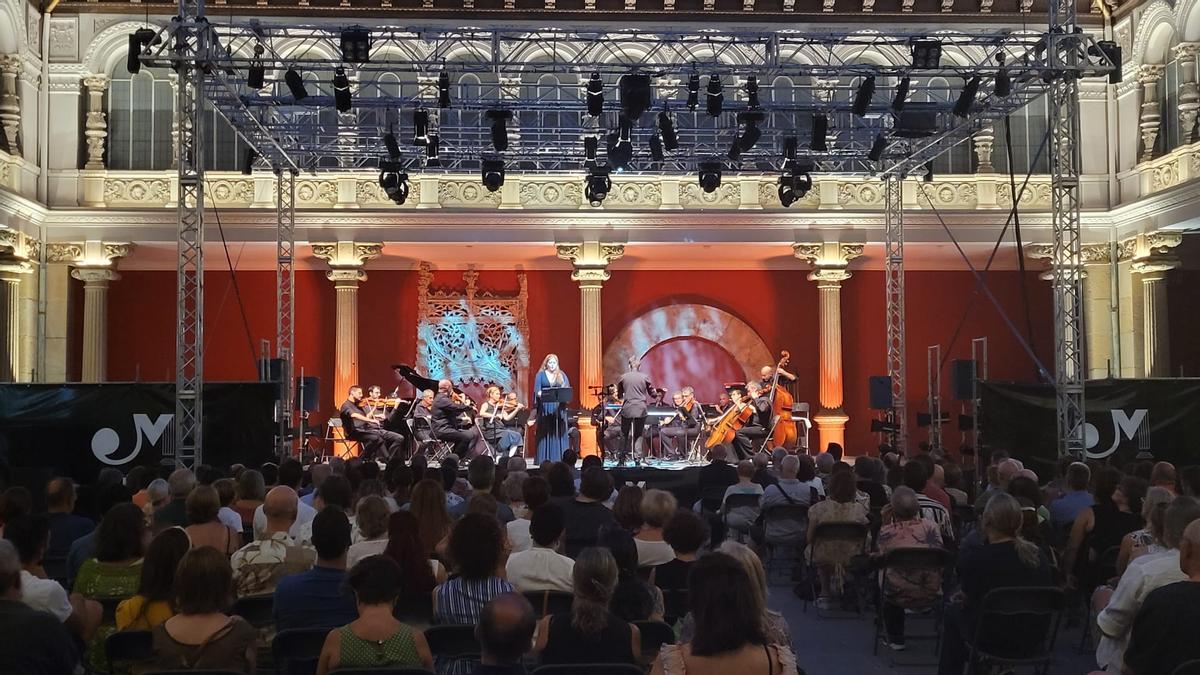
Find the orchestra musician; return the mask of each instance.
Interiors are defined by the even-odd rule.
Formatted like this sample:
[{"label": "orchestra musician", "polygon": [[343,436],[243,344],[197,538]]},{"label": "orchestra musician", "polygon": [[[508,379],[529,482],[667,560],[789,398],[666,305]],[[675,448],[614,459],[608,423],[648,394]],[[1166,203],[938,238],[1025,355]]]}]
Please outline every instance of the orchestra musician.
[{"label": "orchestra musician", "polygon": [[648,377],[637,369],[641,363],[637,356],[631,356],[628,362],[629,369],[618,381],[618,394],[623,401],[620,413],[623,441],[618,458],[618,465],[623,465],[628,455],[633,455],[635,462],[639,461],[636,449],[637,440],[642,438],[652,386]]},{"label": "orchestra musician", "polygon": [[561,369],[557,354],[549,353],[544,359],[541,367],[536,375],[534,387],[537,418],[536,427],[537,460],[539,464],[545,461],[561,461],[564,450],[570,447],[570,427],[565,404],[541,400],[544,389],[570,387],[570,381]]},{"label": "orchestra musician", "polygon": [[769,395],[763,392],[763,387],[757,382],[751,382],[746,385],[744,400],[741,390],[734,390],[731,394],[736,405],[750,405],[754,407],[755,413],[747,423],[736,432],[733,443],[734,448],[739,460],[752,458],[753,454],[752,448],[754,443],[765,437],[770,426],[772,413]]},{"label": "orchestra musician", "polygon": [[[675,414],[663,423],[660,429],[660,440],[664,456],[678,458],[686,455],[688,441],[699,436],[702,424],[703,416],[700,406],[695,400],[694,389],[689,386],[673,394],[672,401],[676,409]],[[682,438],[682,448],[679,442]]]},{"label": "orchestra musician", "polygon": [[773,365],[766,365],[761,368],[760,373],[760,381],[761,387],[767,396],[771,394],[770,390],[776,371],[778,370],[780,382],[786,381],[793,382],[797,381],[797,376],[789,372],[783,368],[777,368]]},{"label": "orchestra musician", "polygon": [[486,400],[480,405],[478,416],[485,441],[496,450],[499,457],[508,457],[511,451],[521,446],[522,434],[507,423],[515,418],[523,406],[516,402],[516,394],[511,392],[511,402],[507,402],[499,387],[492,385],[485,390]]},{"label": "orchestra musician", "polygon": [[455,393],[451,380],[441,379],[438,383],[438,391],[432,404],[430,425],[434,439],[453,443],[454,451],[464,462],[473,455],[475,447],[482,439],[479,429],[472,424],[468,429],[458,428],[463,415],[474,412],[473,406],[463,397]]},{"label": "orchestra musician", "polygon": [[401,435],[383,428],[381,421],[370,415],[361,407],[364,397],[362,386],[354,385],[349,389],[347,400],[341,405],[339,413],[347,437],[361,443],[363,447],[363,460],[371,460],[381,455],[388,460],[403,453],[405,438]]},{"label": "orchestra musician", "polygon": [[597,430],[597,444],[601,449],[602,457],[614,457],[619,454],[621,442],[621,429],[619,421],[619,410],[614,410],[622,404],[618,396],[616,384],[608,384],[605,388],[605,398],[592,411],[592,420]]},{"label": "orchestra musician", "polygon": [[724,391],[720,393],[716,406],[718,413],[723,413],[728,410],[732,402],[730,394]]}]

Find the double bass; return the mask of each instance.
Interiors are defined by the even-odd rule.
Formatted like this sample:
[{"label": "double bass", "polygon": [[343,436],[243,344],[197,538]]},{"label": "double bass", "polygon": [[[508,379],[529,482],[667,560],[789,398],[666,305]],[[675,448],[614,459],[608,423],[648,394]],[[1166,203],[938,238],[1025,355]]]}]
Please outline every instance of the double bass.
[{"label": "double bass", "polygon": [[775,420],[771,435],[771,441],[772,447],[795,448],[798,440],[796,426],[792,416],[792,409],[794,402],[794,398],[791,393],[779,385],[780,370],[786,366],[791,358],[788,351],[782,350],[780,359],[776,366],[775,373],[771,383],[771,394],[770,398],[773,419]]}]

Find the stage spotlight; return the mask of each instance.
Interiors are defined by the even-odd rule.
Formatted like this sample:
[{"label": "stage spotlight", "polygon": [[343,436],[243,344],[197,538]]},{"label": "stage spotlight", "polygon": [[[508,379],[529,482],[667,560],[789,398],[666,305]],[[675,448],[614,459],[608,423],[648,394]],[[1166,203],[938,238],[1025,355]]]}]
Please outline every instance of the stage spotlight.
[{"label": "stage spotlight", "polygon": [[588,116],[597,117],[602,114],[604,101],[603,84],[599,72],[593,72],[590,77],[586,87],[586,99]]},{"label": "stage spotlight", "polygon": [[265,85],[265,67],[261,58],[264,52],[264,46],[260,43],[256,43],[254,47],[254,56],[248,68],[247,83],[248,88],[256,90],[261,90]]},{"label": "stage spotlight", "polygon": [[295,101],[300,101],[305,99],[308,95],[304,85],[303,80],[299,73],[290,67],[285,73],[284,79],[286,85],[289,89]]},{"label": "stage spotlight", "polygon": [[420,146],[426,145],[429,137],[428,130],[429,114],[427,110],[423,108],[413,110],[414,136],[413,144]]},{"label": "stage spotlight", "polygon": [[860,82],[855,95],[852,106],[852,112],[855,116],[862,117],[867,113],[875,90],[875,75],[869,75]]},{"label": "stage spotlight", "polygon": [[980,83],[980,76],[972,76],[966,83],[955,104],[952,111],[955,116],[964,117],[968,115],[977,95]]},{"label": "stage spotlight", "polygon": [[356,26],[343,29],[341,35],[341,45],[342,61],[348,63],[365,63],[369,61],[371,38],[369,30],[360,26]]},{"label": "stage spotlight", "polygon": [[872,144],[867,156],[868,160],[873,161],[879,161],[888,144],[887,138],[884,134],[880,133],[876,137]]},{"label": "stage spotlight", "polygon": [[678,147],[678,139],[673,120],[667,111],[663,110],[658,115],[658,129],[662,138],[663,147],[668,151],[674,152]]},{"label": "stage spotlight", "polygon": [[402,169],[398,162],[390,161],[380,161],[379,185],[386,195],[398,205],[403,205],[409,194],[408,176]]},{"label": "stage spotlight", "polygon": [[737,121],[744,126],[744,130],[738,137],[736,141],[736,145],[741,152],[748,151],[753,148],[760,138],[761,134],[758,124],[764,120],[766,116],[761,112],[750,111],[737,113]]},{"label": "stage spotlight", "polygon": [[688,93],[686,105],[688,109],[693,111],[697,108],[699,100],[700,77],[698,73],[693,73],[688,76],[687,91]]},{"label": "stage spotlight", "polygon": [[760,107],[759,88],[756,75],[749,75],[746,82],[747,104],[749,108],[756,109]]},{"label": "stage spotlight", "polygon": [[923,178],[924,182],[931,183],[934,179],[934,173],[933,162],[929,161],[924,165],[925,173]]},{"label": "stage spotlight", "polygon": [[594,166],[595,164],[598,150],[598,139],[594,136],[589,136],[584,138],[585,166]]},{"label": "stage spotlight", "polygon": [[911,82],[910,77],[906,75],[898,82],[895,95],[893,99],[891,107],[893,112],[897,113],[901,112],[906,104]]},{"label": "stage spotlight", "polygon": [[911,44],[912,61],[914,69],[936,69],[940,67],[941,43],[937,39],[920,38],[912,40]]},{"label": "stage spotlight", "polygon": [[793,160],[795,160],[798,147],[798,141],[796,137],[792,136],[784,137],[783,151],[784,167],[788,166]]},{"label": "stage spotlight", "polygon": [[396,136],[390,131],[382,137],[389,156],[394,160],[401,158],[401,151]]},{"label": "stage spotlight", "polygon": [[590,205],[594,208],[600,207],[611,189],[611,180],[609,176],[610,170],[606,165],[601,165],[590,168],[585,185],[585,197]]},{"label": "stage spotlight", "polygon": [[496,192],[504,185],[505,177],[505,168],[502,160],[483,160],[481,169],[482,183],[489,192]]},{"label": "stage spotlight", "polygon": [[338,111],[344,113],[349,112],[352,107],[352,100],[349,80],[343,68],[339,67],[335,71],[332,82],[333,86],[335,106]]},{"label": "stage spotlight", "polygon": [[486,117],[491,120],[490,133],[493,146],[496,151],[503,152],[507,150],[509,144],[507,130],[507,120],[513,119],[513,114],[511,110],[496,109],[487,111]]},{"label": "stage spotlight", "polygon": [[781,175],[778,181],[777,193],[782,206],[787,208],[805,197],[812,190],[813,182],[810,172],[812,165],[798,166],[793,164],[790,171]]},{"label": "stage spotlight", "polygon": [[439,75],[437,84],[438,92],[438,107],[444,109],[451,108],[450,87],[450,82],[448,72],[442,71]]},{"label": "stage spotlight", "polygon": [[826,137],[827,135],[827,125],[828,121],[826,115],[822,114],[815,114],[812,119],[812,133],[810,149],[815,152],[823,152],[827,151]]},{"label": "stage spotlight", "polygon": [[621,76],[618,81],[619,98],[623,114],[632,120],[638,120],[644,112],[652,106],[652,92],[649,74],[634,73]]},{"label": "stage spotlight", "polygon": [[252,149],[247,149],[244,157],[244,161],[241,170],[242,174],[247,175],[251,175],[253,171],[253,165],[257,157],[257,153]]},{"label": "stage spotlight", "polygon": [[653,134],[649,140],[649,144],[651,157],[654,162],[662,162],[665,158],[662,140],[658,134]]},{"label": "stage spotlight", "polygon": [[738,138],[735,137],[727,153],[728,159],[732,162],[740,162],[742,150],[739,144]]},{"label": "stage spotlight", "polygon": [[1011,79],[1007,68],[1005,64],[1005,54],[1002,52],[996,54],[996,59],[999,64],[999,69],[995,77],[994,90],[997,97],[1006,98],[1011,94]]},{"label": "stage spotlight", "polygon": [[711,75],[707,85],[706,102],[706,110],[709,117],[720,117],[723,106],[723,85],[718,75]]},{"label": "stage spotlight", "polygon": [[1122,49],[1120,45],[1115,42],[1106,40],[1097,41],[1095,45],[1088,48],[1088,55],[1094,57],[1103,57],[1112,64],[1116,69],[1109,74],[1109,84],[1119,84],[1122,80],[1122,71],[1123,67],[1122,60]]},{"label": "stage spotlight", "polygon": [[618,130],[609,136],[608,158],[614,167],[620,170],[629,168],[633,156],[632,135],[632,121],[622,115],[619,119]]},{"label": "stage spotlight", "polygon": [[712,193],[721,185],[722,173],[722,167],[720,162],[712,161],[706,161],[699,164],[698,177],[699,184],[703,191],[707,193]]},{"label": "stage spotlight", "polygon": [[148,45],[161,43],[161,38],[158,38],[156,31],[150,28],[139,28],[129,35],[129,51],[127,57],[127,69],[130,74],[138,74],[141,68],[140,55],[141,50]]},{"label": "stage spotlight", "polygon": [[899,433],[899,425],[895,423],[876,419],[872,419],[870,422],[870,429],[871,433]]},{"label": "stage spotlight", "polygon": [[425,165],[428,167],[438,167],[441,165],[439,156],[440,144],[440,136],[435,133],[429,133],[427,137],[427,142],[425,146],[426,150],[426,160]]}]

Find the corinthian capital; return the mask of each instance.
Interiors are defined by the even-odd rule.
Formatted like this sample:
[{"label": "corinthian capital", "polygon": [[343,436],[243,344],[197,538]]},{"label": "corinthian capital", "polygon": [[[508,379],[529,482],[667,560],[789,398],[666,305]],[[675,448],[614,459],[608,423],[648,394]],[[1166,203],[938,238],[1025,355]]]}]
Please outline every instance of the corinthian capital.
[{"label": "corinthian capital", "polygon": [[1137,71],[1137,76],[1138,82],[1144,85],[1157,83],[1161,78],[1165,70],[1165,66],[1157,64],[1142,64]]},{"label": "corinthian capital", "polygon": [[365,273],[362,269],[366,262],[379,256],[382,252],[383,244],[346,241],[318,243],[311,244],[314,256],[327,261],[331,269],[326,276],[332,281],[361,281],[366,279]]},{"label": "corinthian capital", "polygon": [[831,242],[818,242],[814,243],[793,243],[794,256],[807,262],[815,268],[808,276],[809,280],[821,283],[839,283],[851,277],[847,267],[850,260],[862,256],[864,249],[864,244]]},{"label": "corinthian capital", "polygon": [[556,244],[556,254],[558,258],[571,261],[574,268],[572,279],[578,282],[586,282],[599,283],[609,279],[608,265],[614,260],[618,259],[624,255],[624,244],[604,243],[597,241],[587,241],[579,243]]}]

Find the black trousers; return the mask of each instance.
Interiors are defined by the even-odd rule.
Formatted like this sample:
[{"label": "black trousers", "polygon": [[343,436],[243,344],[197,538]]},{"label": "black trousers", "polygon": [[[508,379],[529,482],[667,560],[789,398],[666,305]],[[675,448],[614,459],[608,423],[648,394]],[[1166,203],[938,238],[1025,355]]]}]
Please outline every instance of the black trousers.
[{"label": "black trousers", "polygon": [[363,459],[378,459],[381,455],[384,460],[389,461],[397,457],[403,457],[406,443],[405,436],[390,430],[376,427],[358,430],[354,435],[354,439],[359,441],[363,446]]},{"label": "black trousers", "polygon": [[660,441],[664,455],[687,455],[687,445],[701,434],[699,427],[664,426],[660,430]]},{"label": "black trousers", "polygon": [[763,427],[756,425],[747,425],[738,430],[735,434],[733,442],[733,446],[739,460],[750,458],[753,454],[752,448],[755,441],[760,440],[766,436],[766,431]]},{"label": "black trousers", "polygon": [[638,439],[642,437],[644,428],[645,416],[637,417],[628,417],[623,415],[621,418],[621,431],[623,436],[623,440],[620,453],[618,459],[619,462],[624,462],[628,456],[632,454],[636,457],[636,443]]},{"label": "black trousers", "polygon": [[605,427],[601,435],[601,440],[600,444],[604,457],[612,458],[620,454],[623,442],[621,426],[615,424],[611,424]]},{"label": "black trousers", "polygon": [[447,430],[436,433],[435,436],[438,440],[449,442],[453,444],[453,451],[460,459],[465,461],[470,458],[474,451],[475,446],[481,439],[478,429],[473,427],[465,430]]}]

